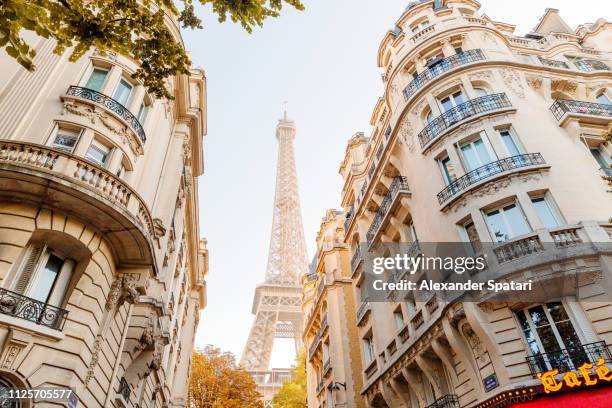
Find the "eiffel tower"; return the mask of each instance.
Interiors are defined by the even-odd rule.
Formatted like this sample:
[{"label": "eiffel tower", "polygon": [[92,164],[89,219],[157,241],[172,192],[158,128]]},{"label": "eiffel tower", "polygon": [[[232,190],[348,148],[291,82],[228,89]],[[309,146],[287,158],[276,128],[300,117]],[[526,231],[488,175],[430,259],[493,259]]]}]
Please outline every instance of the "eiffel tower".
[{"label": "eiffel tower", "polygon": [[272,228],[265,281],[256,287],[252,309],[255,318],[240,362],[241,366],[251,373],[264,400],[265,408],[271,407],[271,400],[283,383],[291,375],[288,368],[269,369],[270,359],[275,338],[289,338],[294,340],[297,353],[301,345],[302,321],[300,276],[307,272],[307,258],[298,192],[293,143],[296,131],[294,122],[288,119],[285,110],[283,119],[279,120],[276,130],[276,135],[279,145]]}]

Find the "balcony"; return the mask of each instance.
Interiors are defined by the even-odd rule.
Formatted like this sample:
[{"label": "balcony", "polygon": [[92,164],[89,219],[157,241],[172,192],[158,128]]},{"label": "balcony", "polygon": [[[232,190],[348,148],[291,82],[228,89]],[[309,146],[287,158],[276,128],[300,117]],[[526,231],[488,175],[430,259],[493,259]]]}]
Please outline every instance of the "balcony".
[{"label": "balcony", "polygon": [[8,290],[0,288],[0,313],[17,318],[29,321],[39,325],[45,326],[57,330],[62,330],[68,314],[66,310],[53,306]]},{"label": "balcony", "polygon": [[559,373],[563,373],[576,370],[585,363],[595,364],[599,359],[603,359],[608,363],[612,361],[612,357],[609,349],[610,345],[606,345],[604,341],[597,342],[581,345],[571,348],[558,350],[546,353],[537,353],[527,357],[526,359],[533,377],[536,378],[538,373],[542,373],[551,370],[559,370]]},{"label": "balcony", "polygon": [[588,72],[597,71],[611,71],[610,67],[606,64],[600,61],[596,60],[578,60],[573,62],[579,70]]},{"label": "balcony", "polygon": [[0,183],[3,187],[0,191],[0,199],[14,200],[17,196],[20,200],[47,205],[51,208],[67,214],[77,215],[86,220],[93,227],[105,232],[107,239],[117,257],[116,262],[120,264],[149,265],[153,262],[153,241],[156,237],[151,215],[145,202],[127,183],[106,169],[67,152],[36,144],[13,141],[0,141]]},{"label": "balcony", "polygon": [[519,169],[530,168],[536,166],[547,165],[540,153],[528,153],[498,160],[487,164],[471,171],[459,178],[455,180],[438,193],[437,197],[440,205],[444,204],[453,197],[458,195],[483,181],[491,179],[498,175]]},{"label": "balcony", "polygon": [[332,358],[328,357],[325,362],[323,368],[323,374],[325,375],[330,371],[331,367],[331,359]]},{"label": "balcony", "polygon": [[312,359],[317,349],[324,334],[326,329],[329,327],[327,318],[326,314],[321,321],[321,325],[316,334],[309,348],[309,359]]},{"label": "balcony", "polygon": [[481,114],[499,110],[511,108],[512,106],[508,98],[505,93],[497,93],[476,98],[460,104],[453,108],[448,110],[441,115],[432,120],[428,124],[418,135],[422,149],[429,145],[436,139],[453,126],[458,123]]},{"label": "balcony", "polygon": [[475,49],[460,53],[459,53],[443,59],[439,62],[417,75],[403,91],[406,102],[420,89],[426,84],[442,74],[460,66],[485,59],[484,55],[480,49]]},{"label": "balcony", "polygon": [[593,123],[606,124],[612,120],[612,105],[573,100],[558,99],[551,105],[550,109],[556,119],[563,125],[568,118],[573,116],[583,120],[587,119]]},{"label": "balcony", "polygon": [[355,251],[351,259],[351,268],[352,274],[354,274],[361,263],[362,263],[363,259],[361,252],[360,246],[359,244],[355,247]]},{"label": "balcony", "polygon": [[360,306],[357,311],[357,324],[360,325],[360,324],[365,317],[371,310],[371,305],[369,300],[370,299],[366,297],[361,303]]},{"label": "balcony", "polygon": [[563,61],[559,61],[548,59],[542,57],[538,57],[539,60],[542,64],[543,65],[558,68],[570,69],[569,65],[565,62]]},{"label": "balcony", "polygon": [[579,234],[580,226],[562,226],[537,233],[533,232],[508,241],[504,242],[493,248],[493,251],[498,264],[501,264],[542,252],[546,250],[542,241],[553,243],[555,248],[565,248],[577,245],[583,242]]},{"label": "balcony", "polygon": [[67,91],[66,95],[90,101],[102,106],[124,121],[129,125],[139,138],[143,145],[146,141],[146,136],[143,127],[139,121],[127,108],[117,101],[106,95],[91,89],[77,86],[70,86]]},{"label": "balcony", "polygon": [[433,403],[427,406],[426,408],[460,408],[459,399],[457,395],[452,394],[448,394],[440,398]]},{"label": "balcony", "polygon": [[347,232],[353,220],[355,214],[354,203],[350,208],[348,212],[346,214],[346,218],[344,224],[344,228],[345,232]]},{"label": "balcony", "polygon": [[370,247],[374,241],[374,239],[389,211],[393,206],[400,193],[409,193],[409,189],[406,177],[402,176],[396,176],[391,183],[388,191],[383,200],[371,225],[366,235],[366,239]]}]

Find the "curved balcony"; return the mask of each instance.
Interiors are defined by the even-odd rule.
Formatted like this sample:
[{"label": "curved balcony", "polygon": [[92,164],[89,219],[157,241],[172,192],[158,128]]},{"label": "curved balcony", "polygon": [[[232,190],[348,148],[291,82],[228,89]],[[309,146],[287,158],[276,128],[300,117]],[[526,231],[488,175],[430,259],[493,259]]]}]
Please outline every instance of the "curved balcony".
[{"label": "curved balcony", "polygon": [[450,56],[441,60],[431,67],[426,69],[414,78],[403,91],[404,97],[406,102],[420,89],[425,85],[442,74],[460,66],[485,59],[484,55],[480,49],[473,49],[475,50],[470,50]]},{"label": "curved balcony", "polygon": [[611,70],[609,66],[603,62],[596,60],[579,60],[574,62],[574,63],[578,69],[584,71],[588,72],[597,71],[609,71]]},{"label": "curved balcony", "polygon": [[366,235],[366,239],[369,246],[371,246],[375,237],[383,223],[389,211],[393,206],[396,201],[396,198],[402,193],[409,193],[409,188],[406,177],[402,176],[396,176],[393,180],[386,195],[385,196]]},{"label": "curved balcony", "polygon": [[363,259],[361,252],[360,245],[356,245],[355,251],[351,259],[351,270],[352,274],[354,274],[361,263],[362,263]]},{"label": "curved balcony", "polygon": [[84,220],[103,234],[115,252],[119,264],[150,265],[154,260],[153,240],[155,236],[152,218],[143,199],[123,181],[107,170],[72,154],[40,145],[14,141],[0,141],[0,200],[27,202],[36,205],[44,205],[58,211]]},{"label": "curved balcony", "polygon": [[66,93],[67,96],[71,96],[93,102],[105,108],[128,124],[139,138],[143,145],[146,141],[146,136],[143,127],[137,118],[123,105],[114,99],[102,93],[88,88],[76,86],[70,86]]},{"label": "curved balcony", "polygon": [[540,153],[529,153],[502,159],[486,164],[467,173],[463,176],[455,180],[438,193],[437,197],[440,205],[444,204],[450,199],[486,180],[492,179],[496,176],[519,169],[530,168],[537,166],[547,165]]},{"label": "curved balcony", "polygon": [[602,124],[606,124],[612,120],[612,105],[581,101],[561,99],[557,99],[549,108],[557,120],[562,126],[569,117],[576,117],[582,120],[587,120],[593,123]]},{"label": "curved balcony", "polygon": [[513,107],[505,93],[498,93],[475,98],[458,105],[432,120],[418,135],[421,146],[424,149],[430,145],[447,131],[459,123],[467,119],[476,117],[482,114],[509,108]]},{"label": "curved balcony", "polygon": [[363,299],[357,311],[357,324],[361,326],[361,323],[365,317],[371,310],[371,304],[368,297],[364,298],[366,299]]}]

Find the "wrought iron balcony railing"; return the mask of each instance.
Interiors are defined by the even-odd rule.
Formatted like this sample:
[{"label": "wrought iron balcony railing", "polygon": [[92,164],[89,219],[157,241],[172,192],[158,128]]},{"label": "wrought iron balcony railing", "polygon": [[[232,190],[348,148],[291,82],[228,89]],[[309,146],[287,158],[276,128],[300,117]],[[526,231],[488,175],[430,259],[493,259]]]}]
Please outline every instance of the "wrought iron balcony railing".
[{"label": "wrought iron balcony railing", "polygon": [[570,113],[608,117],[612,117],[612,105],[581,101],[562,99],[557,99],[549,108],[557,120],[560,121],[566,113]]},{"label": "wrought iron balcony railing", "polygon": [[456,123],[473,116],[483,113],[500,109],[511,107],[511,103],[505,93],[497,93],[483,96],[467,101],[453,108],[448,110],[441,115],[431,120],[428,124],[418,135],[421,147],[424,147],[450,127]]},{"label": "wrought iron balcony railing", "polygon": [[592,71],[601,70],[609,71],[611,70],[609,66],[603,62],[596,60],[579,60],[574,62],[574,63],[579,70],[590,72]]},{"label": "wrought iron balcony railing", "polygon": [[542,57],[538,57],[539,61],[544,65],[559,68],[570,69],[569,65],[566,63],[567,62],[548,59]]},{"label": "wrought iron balcony railing", "polygon": [[344,224],[344,228],[345,232],[349,230],[348,229],[353,219],[355,212],[354,207],[355,207],[353,203],[350,208],[348,212],[346,214],[346,218]]},{"label": "wrought iron balcony railing", "polygon": [[354,253],[351,260],[351,265],[352,273],[354,273],[359,265],[363,259],[361,255],[360,245],[357,245]]},{"label": "wrought iron balcony railing", "polygon": [[325,315],[321,321],[321,325],[316,334],[313,341],[310,346],[309,349],[309,358],[313,358],[312,357],[317,349],[320,341],[325,331],[329,326],[328,324],[327,315]]},{"label": "wrought iron balcony railing", "polygon": [[129,402],[131,392],[131,388],[127,381],[123,376],[120,381],[120,384],[118,392],[121,395],[125,402]]},{"label": "wrought iron balcony railing", "polygon": [[370,302],[368,297],[366,297],[361,303],[359,308],[357,312],[357,319],[358,323],[364,318],[366,314],[370,309]]},{"label": "wrought iron balcony railing", "polygon": [[394,201],[400,191],[408,192],[409,188],[406,177],[402,176],[396,176],[393,180],[386,195],[385,196],[369,229],[368,230],[366,237],[368,244],[371,245],[377,232]]},{"label": "wrought iron balcony railing", "polygon": [[0,288],[0,313],[25,320],[57,330],[62,330],[68,314],[66,310],[50,305],[8,290]]},{"label": "wrought iron balcony railing", "polygon": [[454,68],[463,65],[477,61],[484,60],[485,56],[480,49],[473,49],[447,57],[443,59],[435,65],[424,70],[413,79],[406,87],[403,91],[405,100],[407,101],[422,87],[443,73],[449,71]]},{"label": "wrought iron balcony railing", "polygon": [[438,399],[433,403],[427,406],[426,408],[460,408],[458,395],[452,394],[448,394]]},{"label": "wrought iron balcony railing", "polygon": [[326,374],[331,368],[331,359],[332,358],[328,357],[324,364],[323,369],[324,374]]},{"label": "wrought iron balcony railing", "polygon": [[612,360],[612,356],[609,349],[610,345],[606,345],[604,341],[580,345],[566,349],[560,349],[553,352],[532,354],[526,358],[531,372],[534,378],[540,373],[551,370],[557,370],[561,373],[577,370],[581,366],[586,363],[596,363],[600,358],[610,363]]},{"label": "wrought iron balcony railing", "polygon": [[141,140],[143,144],[146,142],[146,136],[143,127],[137,118],[123,105],[114,99],[102,93],[88,88],[76,86],[70,86],[65,94],[85,99],[94,102],[103,106],[116,114],[128,123]]},{"label": "wrought iron balcony railing", "polygon": [[442,204],[460,192],[467,189],[468,187],[481,181],[503,172],[515,169],[537,165],[545,165],[545,161],[540,153],[527,153],[498,160],[479,167],[467,173],[463,176],[453,181],[437,194],[439,204]]}]

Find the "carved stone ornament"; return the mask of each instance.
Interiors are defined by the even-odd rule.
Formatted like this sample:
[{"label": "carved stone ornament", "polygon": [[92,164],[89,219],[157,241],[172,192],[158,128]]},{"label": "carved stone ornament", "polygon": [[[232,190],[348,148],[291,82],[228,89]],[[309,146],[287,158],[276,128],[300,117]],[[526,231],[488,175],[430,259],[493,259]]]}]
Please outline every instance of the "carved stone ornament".
[{"label": "carved stone ornament", "polygon": [[98,121],[104,125],[107,129],[120,137],[124,145],[129,146],[133,153],[137,155],[142,155],[144,152],[142,147],[139,142],[136,141],[137,136],[129,127],[122,125],[115,119],[107,114],[103,111],[98,111],[95,107],[91,107],[83,104],[79,104],[69,101],[65,101],[63,104],[62,115],[69,113],[88,118],[92,124],[96,124]]},{"label": "carved stone ornament", "polygon": [[553,79],[551,82],[551,90],[554,91],[566,93],[571,94],[575,94],[577,87],[577,82],[571,81],[564,79]]},{"label": "carved stone ornament", "polygon": [[534,90],[536,91],[540,89],[542,85],[543,79],[540,77],[531,76],[527,76],[526,80],[528,85]]},{"label": "carved stone ornament", "polygon": [[514,93],[521,98],[525,98],[524,88],[522,84],[521,79],[519,75],[516,70],[509,68],[505,68],[500,71],[503,81],[510,90]]},{"label": "carved stone ornament", "polygon": [[94,370],[97,365],[99,361],[99,354],[101,350],[102,346],[102,342],[103,340],[102,335],[98,334],[95,339],[92,349],[92,356],[88,368],[84,382],[85,385],[87,385],[94,375]]},{"label": "carved stone ornament", "polygon": [[119,307],[126,302],[132,304],[137,303],[139,296],[145,292],[141,289],[136,287],[136,281],[135,277],[129,275],[125,275],[117,278],[113,281],[106,303],[105,307],[107,311],[113,310],[114,308]]},{"label": "carved stone ornament", "polygon": [[144,329],[142,333],[138,343],[135,347],[135,352],[136,352],[148,349],[154,346],[155,342],[154,333],[154,327],[153,320],[149,319],[147,326]]},{"label": "carved stone ornament", "polygon": [[478,336],[473,330],[469,323],[465,322],[461,327],[461,331],[468,343],[474,354],[474,356],[479,364],[481,366],[489,362],[489,358],[488,353],[485,346],[482,342]]},{"label": "carved stone ornament", "polygon": [[189,135],[185,135],[183,142],[182,149],[183,147],[183,159],[184,165],[188,165],[189,164],[191,160],[192,146],[191,138]]},{"label": "carved stone ornament", "polygon": [[423,98],[419,103],[415,105],[415,106],[411,112],[411,114],[418,117],[419,115],[423,110],[427,104],[428,103],[426,98]]},{"label": "carved stone ornament", "polygon": [[492,80],[493,76],[491,72],[492,71],[480,71],[469,75],[469,79],[473,81],[476,80],[488,80],[488,81]]},{"label": "carved stone ornament", "polygon": [[166,232],[166,228],[163,223],[163,221],[159,218],[154,218],[153,221],[153,232],[155,237],[158,238],[165,236]]},{"label": "carved stone ornament", "polygon": [[118,55],[115,51],[109,50],[102,51],[97,48],[95,48],[92,55],[95,56],[102,57],[108,59],[112,61],[116,61]]}]

